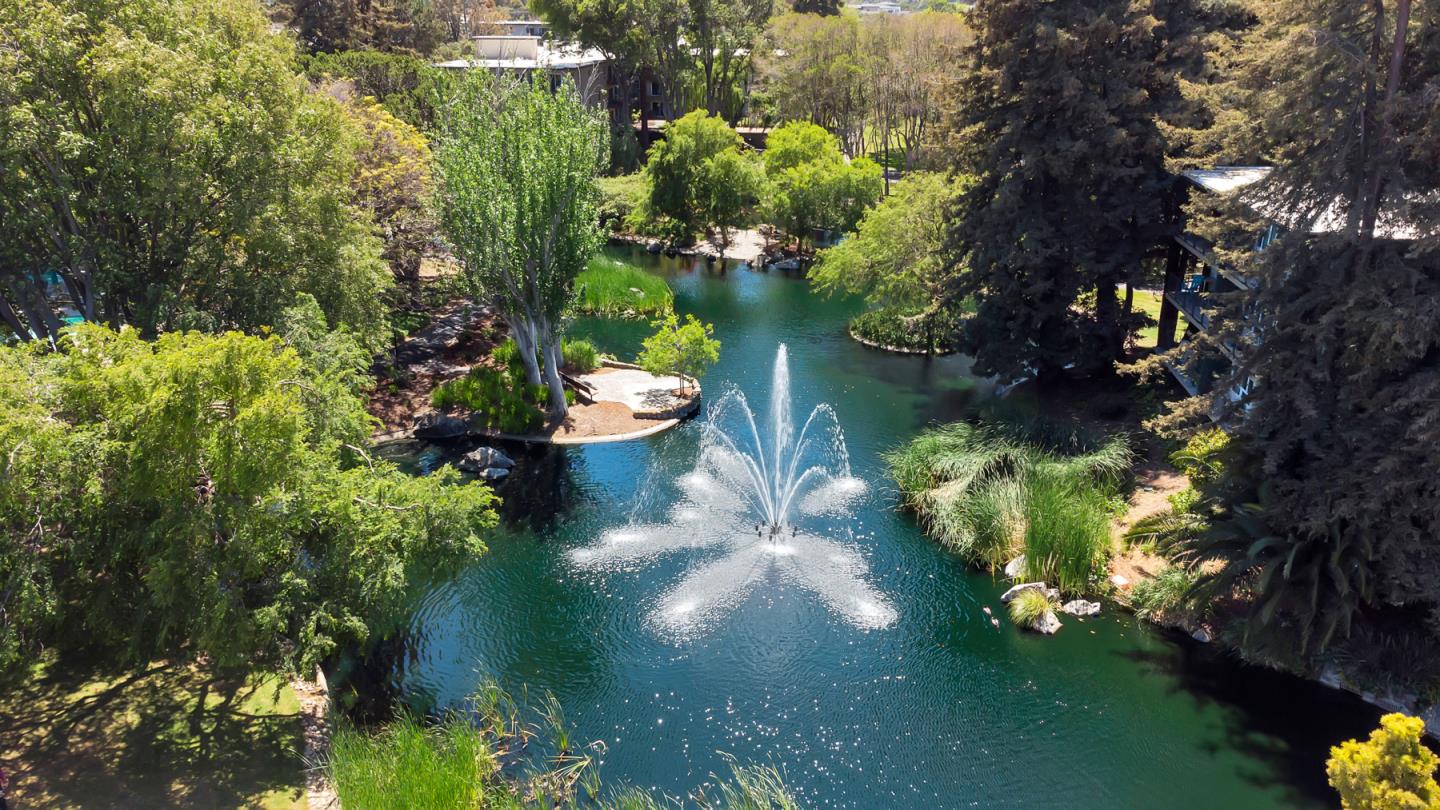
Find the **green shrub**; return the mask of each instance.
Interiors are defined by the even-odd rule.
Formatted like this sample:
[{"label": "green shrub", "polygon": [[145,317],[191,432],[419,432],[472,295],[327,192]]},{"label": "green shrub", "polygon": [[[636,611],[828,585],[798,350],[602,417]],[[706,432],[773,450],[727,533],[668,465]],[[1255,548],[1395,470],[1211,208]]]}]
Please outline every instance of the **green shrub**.
[{"label": "green shrub", "polygon": [[1188,513],[1194,511],[1201,498],[1198,490],[1191,486],[1167,496],[1168,501],[1173,511],[1177,513]]},{"label": "green shrub", "polygon": [[599,351],[590,341],[581,339],[562,339],[562,353],[564,366],[579,373],[590,373],[600,366]]},{"label": "green shrub", "polygon": [[592,259],[585,270],[577,276],[575,283],[577,294],[576,310],[583,314],[611,317],[645,317],[665,314],[671,311],[673,304],[673,294],[665,280],[625,261],[602,255]]},{"label": "green shrub", "polygon": [[1134,584],[1127,593],[1132,607],[1141,618],[1151,618],[1174,611],[1183,605],[1197,580],[1197,575],[1193,570],[1177,565],[1172,565],[1153,577],[1142,579]]},{"label": "green shrub", "polygon": [[928,327],[915,311],[886,307],[867,311],[853,318],[849,325],[850,332],[859,339],[882,346],[918,352],[928,351],[940,353],[953,351],[958,333],[958,322],[953,318],[938,315]]},{"label": "green shrub", "polygon": [[1190,439],[1183,448],[1171,454],[1170,459],[1173,464],[1188,477],[1195,487],[1202,488],[1220,478],[1224,471],[1223,457],[1230,444],[1230,437],[1223,430],[1214,428],[1206,430],[1202,430]]},{"label": "green shrub", "polygon": [[622,176],[597,178],[597,184],[600,192],[599,219],[601,226],[616,231],[624,229],[638,208],[642,207],[649,190],[645,175],[639,172]]},{"label": "green shrub", "polygon": [[1014,624],[1025,629],[1035,629],[1049,615],[1053,615],[1055,604],[1044,590],[1031,588],[1021,592],[1012,599],[1008,606],[1009,617]]},{"label": "green shrub", "polygon": [[544,415],[541,409],[547,401],[547,392],[544,386],[533,386],[526,383],[522,372],[516,375],[512,370],[501,371],[485,366],[476,366],[464,377],[441,384],[432,394],[432,405],[439,410],[467,410],[472,412],[472,418],[478,427],[497,429],[503,433],[522,434],[538,430],[544,423]]}]

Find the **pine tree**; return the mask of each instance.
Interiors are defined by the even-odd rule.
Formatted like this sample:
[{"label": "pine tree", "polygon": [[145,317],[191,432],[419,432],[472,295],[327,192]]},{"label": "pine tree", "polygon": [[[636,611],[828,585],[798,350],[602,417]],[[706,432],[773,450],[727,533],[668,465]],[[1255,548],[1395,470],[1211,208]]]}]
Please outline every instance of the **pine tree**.
[{"label": "pine tree", "polygon": [[1142,256],[1165,237],[1168,226],[1161,220],[1165,147],[1156,119],[1158,91],[1168,80],[1155,65],[1162,44],[1155,19],[1130,0],[997,0],[977,5],[969,17],[977,30],[950,124],[959,144],[956,169],[977,179],[958,200],[949,237],[954,299],[973,297],[978,309],[967,325],[963,342],[976,357],[977,372],[1013,379],[1031,372],[1048,379],[1070,365],[1081,371],[1105,370],[1121,353],[1127,328],[1116,287],[1138,273]]}]

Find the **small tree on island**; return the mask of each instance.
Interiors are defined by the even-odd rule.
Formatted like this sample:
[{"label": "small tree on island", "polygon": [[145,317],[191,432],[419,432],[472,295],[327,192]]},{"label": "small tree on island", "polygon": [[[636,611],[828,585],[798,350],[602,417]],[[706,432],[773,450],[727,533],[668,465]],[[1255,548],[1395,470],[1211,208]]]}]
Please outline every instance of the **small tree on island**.
[{"label": "small tree on island", "polygon": [[685,391],[687,378],[697,378],[719,359],[720,341],[713,339],[713,325],[700,322],[692,315],[687,315],[683,325],[675,314],[671,314],[652,323],[658,328],[655,334],[645,339],[638,361],[643,369],[657,376],[676,376],[680,381],[680,391]]}]

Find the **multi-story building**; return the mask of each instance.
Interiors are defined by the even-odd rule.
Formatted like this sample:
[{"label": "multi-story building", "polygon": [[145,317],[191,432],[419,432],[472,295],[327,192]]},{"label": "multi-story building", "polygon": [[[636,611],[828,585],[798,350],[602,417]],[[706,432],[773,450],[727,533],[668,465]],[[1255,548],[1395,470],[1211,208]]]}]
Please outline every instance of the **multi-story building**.
[{"label": "multi-story building", "polygon": [[[436,63],[436,67],[452,70],[484,69],[527,76],[541,70],[549,77],[552,88],[558,87],[563,79],[570,77],[585,103],[600,107],[608,106],[609,73],[607,56],[599,50],[570,43],[559,43],[546,40],[540,35],[527,34],[519,35],[475,35],[475,58]],[[543,24],[518,20],[521,25],[540,26],[543,35]]]}]

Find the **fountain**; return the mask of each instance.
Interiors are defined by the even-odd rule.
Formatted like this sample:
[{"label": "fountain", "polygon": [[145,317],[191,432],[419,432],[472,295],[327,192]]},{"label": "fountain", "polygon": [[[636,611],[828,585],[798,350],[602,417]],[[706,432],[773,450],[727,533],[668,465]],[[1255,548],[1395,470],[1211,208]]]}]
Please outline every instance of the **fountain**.
[{"label": "fountain", "polygon": [[774,362],[768,432],[762,432],[743,392],[733,389],[714,403],[704,424],[696,467],[677,481],[682,494],[664,523],[637,522],[605,533],[596,544],[570,551],[570,561],[583,570],[624,570],[674,552],[721,550],[714,558],[696,565],[661,597],[651,619],[660,632],[680,638],[695,635],[733,609],[768,575],[795,583],[849,623],[867,630],[889,626],[898,616],[888,600],[866,580],[866,562],[852,544],[853,505],[868,491],[864,482],[852,476],[843,433],[829,404],[816,405],[797,433],[791,417],[791,398],[787,348],[781,343]]}]

